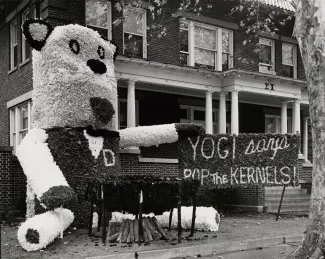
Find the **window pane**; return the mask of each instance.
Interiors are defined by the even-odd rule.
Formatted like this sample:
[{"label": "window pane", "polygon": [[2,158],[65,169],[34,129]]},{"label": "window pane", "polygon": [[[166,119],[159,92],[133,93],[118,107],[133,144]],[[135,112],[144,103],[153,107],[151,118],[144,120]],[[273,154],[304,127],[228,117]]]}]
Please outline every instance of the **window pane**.
[{"label": "window pane", "polygon": [[272,46],[272,41],[267,39],[261,38],[259,38],[259,43],[264,45],[271,46]]},{"label": "window pane", "polygon": [[222,71],[224,71],[228,69],[229,69],[229,54],[225,53],[223,53],[222,56]]},{"label": "window pane", "polygon": [[283,65],[282,66],[282,76],[287,77],[293,78],[294,76],[294,68],[293,66]]},{"label": "window pane", "polygon": [[24,130],[26,131],[20,132],[20,136],[19,138],[20,144],[21,142],[26,135],[27,135],[28,131],[29,130]]},{"label": "window pane", "polygon": [[224,52],[228,52],[229,54],[230,50],[230,33],[226,31],[222,31],[222,51]]},{"label": "window pane", "polygon": [[29,44],[26,40],[24,41],[25,47],[25,59],[28,59],[30,56],[30,48]]},{"label": "window pane", "polygon": [[127,127],[127,102],[120,101],[119,104],[120,105],[119,108],[120,108],[119,113],[120,129],[123,129]]},{"label": "window pane", "polygon": [[282,45],[282,63],[288,65],[293,65],[293,46],[287,45]]},{"label": "window pane", "polygon": [[17,44],[16,44],[13,49],[13,66],[16,67],[17,65],[17,57],[18,59],[17,54]]},{"label": "window pane", "polygon": [[12,109],[12,118],[13,132],[16,132],[16,114],[15,109],[16,108]]},{"label": "window pane", "polygon": [[189,119],[188,116],[188,109],[186,108],[181,108],[180,111],[180,119]]},{"label": "window pane", "polygon": [[17,23],[13,23],[15,24],[12,24],[12,36],[11,34],[12,40],[12,45],[15,45],[17,42]]},{"label": "window pane", "polygon": [[259,58],[259,62],[262,63],[271,64],[272,60],[271,59],[271,47],[269,46],[264,45],[260,45]]},{"label": "window pane", "polygon": [[103,37],[107,38],[108,34],[108,30],[106,29],[96,27],[92,26],[88,26],[90,25],[86,26],[96,31]]},{"label": "window pane", "polygon": [[180,64],[183,65],[188,65],[188,54],[182,53],[180,53]]},{"label": "window pane", "polygon": [[205,111],[201,110],[194,110],[194,120],[205,121]]},{"label": "window pane", "polygon": [[25,105],[20,108],[20,130],[27,129],[28,129],[28,107],[29,106]]},{"label": "window pane", "polygon": [[211,49],[215,50],[216,48],[216,34],[215,30],[213,30],[197,26],[195,26],[195,46],[203,48]]},{"label": "window pane", "polygon": [[126,33],[124,33],[124,54],[129,56],[138,57],[143,57],[143,37]]},{"label": "window pane", "polygon": [[259,66],[259,72],[265,73],[269,73],[272,72],[272,66],[260,65]]},{"label": "window pane", "polygon": [[266,117],[265,120],[265,133],[274,133],[274,118],[272,118]]},{"label": "window pane", "polygon": [[188,31],[186,30],[181,30],[180,33],[180,51],[188,52]]},{"label": "window pane", "polygon": [[108,1],[106,0],[86,0],[86,25],[90,24],[96,26],[103,27],[107,27],[108,25],[107,8],[108,10]]},{"label": "window pane", "polygon": [[142,35],[143,33],[143,28],[142,28],[144,12],[140,9],[135,10],[133,9],[125,9],[123,13],[125,19],[123,23],[123,28],[125,33],[126,32],[140,34]]},{"label": "window pane", "polygon": [[215,69],[215,52],[213,51],[206,50],[195,48],[194,59],[195,57],[195,66],[204,67],[212,69]]}]

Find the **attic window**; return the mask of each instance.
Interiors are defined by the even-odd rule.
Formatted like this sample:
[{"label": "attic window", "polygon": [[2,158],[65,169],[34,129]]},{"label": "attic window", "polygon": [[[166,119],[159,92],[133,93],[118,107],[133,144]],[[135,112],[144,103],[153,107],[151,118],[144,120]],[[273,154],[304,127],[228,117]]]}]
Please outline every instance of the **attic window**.
[{"label": "attic window", "polygon": [[110,40],[112,39],[111,31],[112,25],[111,4],[111,2],[106,0],[86,0],[86,26],[96,31],[102,36]]}]

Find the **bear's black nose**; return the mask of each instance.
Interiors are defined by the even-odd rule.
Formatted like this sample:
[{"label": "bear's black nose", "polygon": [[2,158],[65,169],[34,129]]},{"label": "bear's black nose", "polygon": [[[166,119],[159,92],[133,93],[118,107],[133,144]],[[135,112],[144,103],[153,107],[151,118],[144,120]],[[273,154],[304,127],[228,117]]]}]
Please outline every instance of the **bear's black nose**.
[{"label": "bear's black nose", "polygon": [[91,59],[87,61],[87,66],[89,66],[94,73],[102,74],[106,73],[107,69],[106,70],[106,65],[102,62],[98,60],[92,59]]}]

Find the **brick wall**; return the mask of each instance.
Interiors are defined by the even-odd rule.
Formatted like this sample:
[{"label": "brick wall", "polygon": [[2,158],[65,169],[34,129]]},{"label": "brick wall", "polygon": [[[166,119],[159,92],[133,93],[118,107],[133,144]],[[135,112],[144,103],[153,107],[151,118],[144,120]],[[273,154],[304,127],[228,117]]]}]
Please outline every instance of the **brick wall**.
[{"label": "brick wall", "polygon": [[6,147],[0,146],[0,208],[0,213],[5,213],[9,211],[24,211],[25,209],[26,180],[25,176],[18,161],[16,160],[12,154],[12,150],[10,147]]},{"label": "brick wall", "polygon": [[124,153],[120,154],[120,156],[121,160],[122,172],[124,175],[149,175],[170,176],[177,176],[179,171],[178,170],[178,164],[173,164],[151,163],[141,163],[140,164],[138,155],[130,154],[123,154]]}]

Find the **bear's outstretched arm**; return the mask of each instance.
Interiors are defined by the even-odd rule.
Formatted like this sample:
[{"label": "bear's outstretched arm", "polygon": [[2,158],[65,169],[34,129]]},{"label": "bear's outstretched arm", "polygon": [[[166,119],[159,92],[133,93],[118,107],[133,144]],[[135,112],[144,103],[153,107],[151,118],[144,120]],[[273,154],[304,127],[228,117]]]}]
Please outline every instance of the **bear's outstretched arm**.
[{"label": "bear's outstretched arm", "polygon": [[26,174],[27,180],[40,202],[44,204],[48,210],[60,207],[75,197],[74,192],[67,182],[59,167],[56,165],[47,143],[47,134],[44,129],[36,129],[31,130],[25,137],[22,142],[17,148],[16,154],[19,160],[25,174]]},{"label": "bear's outstretched arm", "polygon": [[181,123],[176,123],[174,124],[169,124],[149,126],[143,126],[127,128],[119,131],[120,135],[120,144],[122,148],[130,147],[135,146],[142,146],[146,147],[168,143],[172,143],[178,141],[180,134],[184,133],[192,135],[193,134],[195,135],[204,134],[204,130],[201,125]]}]

